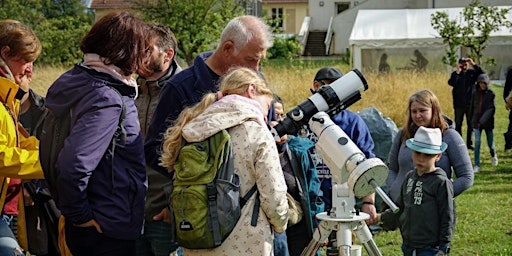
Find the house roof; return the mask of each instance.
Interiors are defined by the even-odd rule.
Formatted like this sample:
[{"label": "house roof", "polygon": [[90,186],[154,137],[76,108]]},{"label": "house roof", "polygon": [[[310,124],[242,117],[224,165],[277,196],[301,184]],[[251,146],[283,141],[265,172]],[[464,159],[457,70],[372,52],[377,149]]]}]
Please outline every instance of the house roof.
[{"label": "house roof", "polygon": [[132,4],[130,0],[92,0],[90,7],[92,9],[126,9],[131,8]]}]

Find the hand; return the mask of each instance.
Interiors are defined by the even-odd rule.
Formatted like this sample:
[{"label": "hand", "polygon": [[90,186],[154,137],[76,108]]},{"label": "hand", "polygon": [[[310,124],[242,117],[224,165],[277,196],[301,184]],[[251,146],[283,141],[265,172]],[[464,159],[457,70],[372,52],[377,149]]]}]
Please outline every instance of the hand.
[{"label": "hand", "polygon": [[374,205],[368,204],[363,204],[361,208],[362,211],[370,215],[370,218],[365,221],[367,225],[371,225],[379,223],[378,222],[376,208]]},{"label": "hand", "polygon": [[170,213],[168,209],[169,208],[165,208],[161,210],[161,212],[154,216],[153,217],[152,219],[156,221],[163,220],[165,222],[169,224],[171,224],[171,218]]},{"label": "hand", "polygon": [[32,206],[34,205],[34,201],[33,201],[31,196],[29,192],[26,190],[24,186],[23,187],[23,194],[25,206]]},{"label": "hand", "polygon": [[93,219],[89,221],[81,224],[73,224],[74,226],[79,227],[90,227],[94,226],[96,228],[97,232],[101,234],[102,232],[100,225]]},{"label": "hand", "polygon": [[[281,137],[279,141],[276,141],[277,145],[281,145],[287,141],[287,135],[285,135]],[[272,127],[273,127],[279,123],[280,122],[274,121],[272,121],[268,124]]]},{"label": "hand", "polygon": [[29,86],[32,80],[32,73],[30,72],[26,72],[24,76],[20,79],[19,87],[25,91],[28,92],[30,86]]},{"label": "hand", "polygon": [[475,64],[475,62],[470,58],[466,58],[466,62],[472,66],[476,65]]},{"label": "hand", "polygon": [[505,107],[507,111],[510,110],[510,106],[509,108],[508,104],[506,104]]}]

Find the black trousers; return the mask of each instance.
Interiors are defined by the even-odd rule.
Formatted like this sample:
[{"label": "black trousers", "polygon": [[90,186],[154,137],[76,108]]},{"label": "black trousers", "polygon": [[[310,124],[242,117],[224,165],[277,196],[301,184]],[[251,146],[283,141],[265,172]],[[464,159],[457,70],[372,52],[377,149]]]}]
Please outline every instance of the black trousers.
[{"label": "black trousers", "polygon": [[461,130],[462,132],[462,123],[465,115],[466,117],[466,126],[467,124],[466,133],[466,144],[468,147],[472,146],[472,135],[471,118],[469,108],[470,107],[463,107],[461,108],[459,107],[454,109],[455,121],[455,128],[458,133],[462,135]]},{"label": "black trousers", "polygon": [[135,256],[135,240],[123,240],[105,236],[97,232],[96,228],[92,227],[77,227],[66,221],[65,226],[66,243],[73,256]]},{"label": "black trousers", "polygon": [[512,110],[509,111],[509,115],[508,117],[509,121],[508,128],[506,133],[504,133],[505,141],[505,150],[510,149],[512,149]]}]

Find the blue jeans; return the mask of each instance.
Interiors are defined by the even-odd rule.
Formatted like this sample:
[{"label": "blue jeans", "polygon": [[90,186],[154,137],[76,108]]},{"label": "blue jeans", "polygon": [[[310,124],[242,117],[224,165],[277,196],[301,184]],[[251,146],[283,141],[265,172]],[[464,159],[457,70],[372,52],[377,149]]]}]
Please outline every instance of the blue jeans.
[{"label": "blue jeans", "polygon": [[286,232],[281,232],[283,233],[279,234],[276,232],[274,232],[274,256],[289,256],[288,246]]},{"label": "blue jeans", "polygon": [[[480,154],[481,140],[482,130],[478,129],[473,129],[475,135],[475,139],[474,158],[475,166],[480,166]],[[493,129],[484,129],[485,133],[486,133],[487,143],[490,149],[490,153],[491,157],[494,157],[496,153],[496,149],[493,137]]]},{"label": "blue jeans", "polygon": [[12,216],[6,215],[1,215],[0,222],[0,255],[11,256],[20,256],[25,255],[21,251],[20,247],[9,225],[12,220]]},{"label": "blue jeans", "polygon": [[439,250],[435,247],[431,246],[427,246],[420,249],[417,249],[409,247],[404,244],[402,244],[402,251],[404,255],[405,256],[435,256],[438,254]]},{"label": "blue jeans", "polygon": [[173,242],[174,239],[172,235],[174,231],[173,230],[170,224],[163,221],[154,221],[150,222],[146,222],[144,226],[144,234],[136,240],[136,256],[169,256],[170,253],[177,250],[178,255],[181,256],[183,252],[176,242]]}]

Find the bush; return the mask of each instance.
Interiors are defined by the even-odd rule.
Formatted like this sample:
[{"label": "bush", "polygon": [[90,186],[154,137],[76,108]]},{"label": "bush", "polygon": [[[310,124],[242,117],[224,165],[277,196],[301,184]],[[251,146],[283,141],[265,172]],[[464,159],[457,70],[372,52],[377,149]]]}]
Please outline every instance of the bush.
[{"label": "bush", "polygon": [[295,35],[289,37],[277,37],[274,39],[274,43],[272,47],[268,49],[267,53],[269,59],[274,59],[281,58],[290,59],[299,56],[301,51],[302,47]]}]

